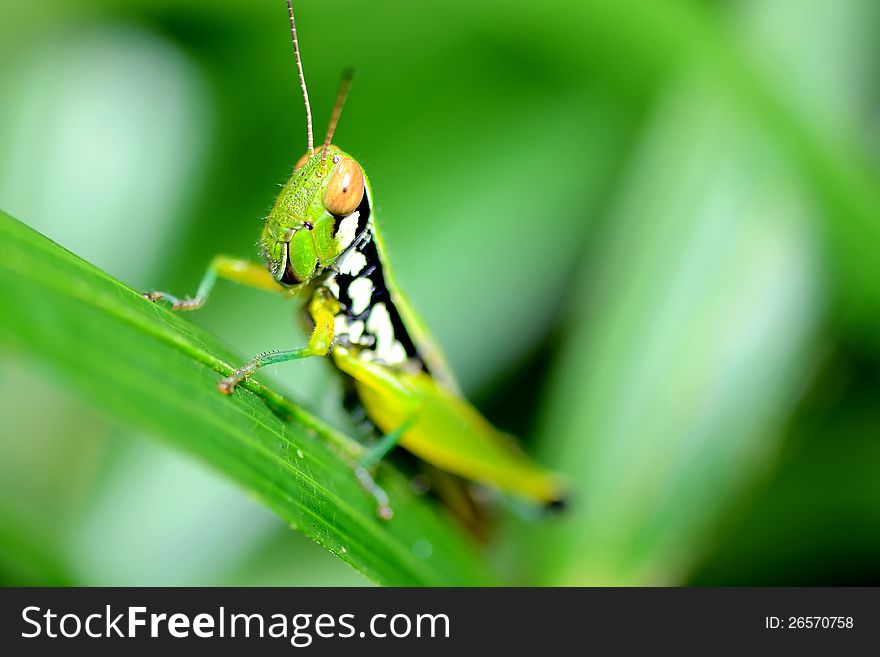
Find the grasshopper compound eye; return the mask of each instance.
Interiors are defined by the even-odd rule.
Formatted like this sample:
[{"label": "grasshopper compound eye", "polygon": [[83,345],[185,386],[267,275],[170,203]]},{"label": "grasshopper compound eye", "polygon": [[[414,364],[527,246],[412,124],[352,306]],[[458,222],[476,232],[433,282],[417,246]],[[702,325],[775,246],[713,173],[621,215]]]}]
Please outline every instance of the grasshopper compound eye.
[{"label": "grasshopper compound eye", "polygon": [[351,214],[360,204],[364,194],[364,178],[361,168],[355,161],[349,158],[343,158],[336,169],[326,188],[324,200],[326,209],[332,214],[338,216],[345,216]]}]

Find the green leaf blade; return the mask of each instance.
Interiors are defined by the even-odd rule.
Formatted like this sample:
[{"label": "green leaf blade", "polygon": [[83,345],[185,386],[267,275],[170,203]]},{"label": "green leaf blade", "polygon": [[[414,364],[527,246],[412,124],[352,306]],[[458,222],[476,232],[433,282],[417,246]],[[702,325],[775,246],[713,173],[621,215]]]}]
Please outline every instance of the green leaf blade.
[{"label": "green leaf blade", "polygon": [[381,480],[391,497],[396,517],[386,524],[375,516],[375,503],[359,486],[348,458],[360,450],[358,444],[255,381],[249,381],[230,399],[216,391],[217,374],[228,374],[237,359],[190,323],[142,299],[140,295],[0,211],[0,301],[4,309],[0,323],[0,345],[33,354],[57,370],[85,397],[111,416],[145,429],[195,456],[229,476],[280,517],[378,583],[389,585],[481,585],[494,581],[480,555],[465,537],[426,501],[410,494],[407,480],[387,466],[381,472]]}]

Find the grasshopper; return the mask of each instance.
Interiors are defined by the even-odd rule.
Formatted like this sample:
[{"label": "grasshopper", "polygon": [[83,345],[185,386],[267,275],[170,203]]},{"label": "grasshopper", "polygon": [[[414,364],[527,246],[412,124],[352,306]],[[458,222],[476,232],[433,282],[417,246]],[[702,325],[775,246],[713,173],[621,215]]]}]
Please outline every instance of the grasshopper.
[{"label": "grasshopper", "polygon": [[308,148],[280,193],[262,229],[259,245],[264,265],[220,255],[212,261],[194,297],[178,298],[165,292],[144,293],[149,300],[167,302],[173,310],[194,310],[204,305],[218,277],[305,300],[312,335],[306,347],[266,352],[255,357],[217,383],[221,393],[231,395],[239,383],[266,365],[313,357],[327,357],[347,379],[371,423],[383,434],[359,462],[355,472],[365,488],[378,499],[378,516],[388,520],[393,514],[385,493],[373,482],[371,469],[397,444],[438,469],[526,498],[548,504],[558,503],[564,494],[559,479],[525,458],[509,436],[496,429],[463,397],[443,356],[395,282],[375,214],[371,184],[356,159],[331,143],[352,79],[350,70],[344,75],[323,145],[315,148],[310,107],[291,0],[287,2],[296,64],[307,117]]}]

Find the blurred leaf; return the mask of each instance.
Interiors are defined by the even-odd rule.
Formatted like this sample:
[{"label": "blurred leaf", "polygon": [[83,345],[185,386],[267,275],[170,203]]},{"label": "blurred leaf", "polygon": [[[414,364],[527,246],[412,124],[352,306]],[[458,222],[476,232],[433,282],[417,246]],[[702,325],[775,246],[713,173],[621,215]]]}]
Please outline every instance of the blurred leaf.
[{"label": "blurred leaf", "polygon": [[369,585],[368,581],[350,569],[345,568],[328,553],[298,534],[283,531],[283,526],[264,536],[262,541],[245,559],[239,560],[238,564],[218,572],[209,585],[228,586],[294,586],[298,587],[325,586],[348,587]]},{"label": "blurred leaf", "polygon": [[66,563],[59,553],[59,536],[43,527],[37,527],[33,514],[26,516],[0,505],[0,586],[70,586],[74,584],[74,579]]},{"label": "blurred leaf", "polygon": [[195,455],[231,477],[274,512],[375,581],[391,585],[448,585],[485,583],[493,579],[472,546],[424,500],[413,497],[405,478],[385,466],[380,474],[397,516],[387,524],[376,517],[374,501],[359,487],[349,459],[360,451],[358,444],[328,428],[306,412],[255,381],[249,381],[230,399],[216,393],[217,374],[230,374],[233,357],[191,325],[160,308],[7,215],[0,212],[0,301],[4,310],[0,324],[0,338],[6,345],[29,352],[51,363],[85,396],[110,414],[144,428]]},{"label": "blurred leaf", "polygon": [[[710,78],[727,103],[764,130],[763,138],[786,152],[792,165],[814,193],[822,212],[815,218],[822,223],[823,245],[834,265],[829,269],[842,319],[875,340],[880,319],[880,258],[874,257],[880,238],[880,171],[866,144],[864,124],[837,120],[837,130],[827,130],[827,121],[818,119],[815,105],[803,103],[803,94],[791,89],[791,60],[799,63],[813,88],[837,104],[837,94],[824,86],[802,51],[789,54],[787,61],[775,62],[776,53],[749,53],[735,22],[727,14],[732,3],[640,0],[598,0],[593,2],[550,1],[526,3],[519,11],[499,9],[499,3],[480,3],[479,8],[493,20],[518,27],[530,42],[539,38],[569,49],[569,56],[576,65],[587,68],[591,59],[614,73],[615,79],[642,85],[689,67]],[[808,15],[819,10],[819,24],[827,29],[832,21],[847,24],[841,17],[862,5],[856,19],[860,25],[877,24],[877,3],[869,0],[825,1],[827,8],[816,7],[817,3],[791,2],[788,9],[776,9],[785,18],[774,34],[797,31],[788,13]],[[801,45],[819,53],[823,61],[837,57],[838,42],[823,47],[813,37]],[[876,62],[876,35],[866,41],[861,56]],[[836,69],[833,74],[840,81],[855,74],[851,66]],[[867,110],[861,118],[866,122],[869,118]],[[782,5],[764,2],[755,5]]]},{"label": "blurred leaf", "polygon": [[812,417],[795,429],[794,445],[788,446],[773,477],[760,480],[749,496],[730,513],[721,518],[711,540],[714,550],[698,563],[687,583],[696,585],[755,586],[877,585],[880,580],[880,566],[876,557],[880,551],[880,484],[876,475],[880,467],[880,443],[876,440],[880,429],[872,401],[872,407],[852,409],[847,414],[830,416],[831,421]]},{"label": "blurred leaf", "polygon": [[823,303],[806,194],[783,161],[705,85],[691,81],[664,103],[622,190],[608,245],[581,279],[581,309],[573,325],[573,340],[563,351],[548,401],[543,444],[553,461],[573,475],[577,488],[572,511],[556,531],[542,536],[543,553],[554,556],[543,565],[552,581],[565,583],[666,584],[681,582],[699,549],[708,524],[775,447],[776,429],[796,400],[808,374],[814,340]]}]

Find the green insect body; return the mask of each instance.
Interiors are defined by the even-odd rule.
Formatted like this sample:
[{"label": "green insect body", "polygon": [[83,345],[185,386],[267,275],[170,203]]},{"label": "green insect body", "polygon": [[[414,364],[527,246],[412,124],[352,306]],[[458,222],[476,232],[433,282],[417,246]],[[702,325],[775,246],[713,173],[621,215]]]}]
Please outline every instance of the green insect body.
[{"label": "green insect body", "polygon": [[[510,437],[495,428],[462,396],[444,357],[392,278],[386,250],[376,223],[371,185],[357,161],[330,142],[351,78],[345,79],[323,148],[312,148],[301,158],[267,218],[259,243],[265,266],[220,256],[214,259],[195,297],[181,300],[161,291],[145,295],[152,300],[167,299],[174,309],[189,310],[202,306],[218,276],[259,288],[307,298],[313,330],[307,347],[273,352],[258,356],[219,382],[220,391],[231,395],[239,382],[264,365],[309,357],[328,356],[353,386],[369,420],[384,434],[355,472],[380,503],[379,514],[388,519],[392,514],[384,494],[372,481],[368,468],[397,444],[439,469],[542,503],[555,503],[563,498],[561,481],[526,458]],[[290,14],[298,65],[298,48],[292,10]],[[307,91],[301,78],[308,113]]]}]

